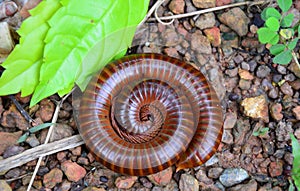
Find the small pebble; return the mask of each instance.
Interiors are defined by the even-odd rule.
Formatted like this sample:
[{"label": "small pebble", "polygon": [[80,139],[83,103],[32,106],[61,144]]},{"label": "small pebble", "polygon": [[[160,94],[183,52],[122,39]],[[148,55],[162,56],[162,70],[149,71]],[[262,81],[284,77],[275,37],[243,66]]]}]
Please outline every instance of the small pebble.
[{"label": "small pebble", "polygon": [[76,182],[83,178],[86,174],[86,170],[82,167],[76,163],[75,162],[67,161],[66,161],[61,164],[61,169],[63,170],[69,181],[73,181]]},{"label": "small pebble", "polygon": [[57,184],[62,182],[63,174],[61,170],[57,168],[52,169],[49,173],[48,173],[44,175],[43,180],[43,184],[44,184],[46,188],[54,188],[56,185]]},{"label": "small pebble", "polygon": [[152,188],[153,184],[146,178],[145,177],[141,177],[139,180],[142,184],[144,187],[148,188]]},{"label": "small pebble", "polygon": [[300,120],[300,106],[296,106],[296,107],[292,109],[292,111],[297,120]]},{"label": "small pebble", "polygon": [[283,118],[283,114],[281,113],[282,109],[282,105],[279,103],[274,103],[276,104],[271,104],[270,108],[270,112],[273,119],[277,120],[275,121],[279,121]]},{"label": "small pebble", "polygon": [[100,176],[100,181],[104,183],[107,183],[108,181],[108,177],[106,176]]},{"label": "small pebble", "polygon": [[213,168],[209,169],[208,173],[208,177],[213,178],[215,179],[219,177],[223,171],[223,168],[217,167],[215,168]]},{"label": "small pebble", "polygon": [[242,63],[243,60],[244,62],[244,58],[240,55],[238,55],[233,58],[234,62],[238,64]]},{"label": "small pebble", "polygon": [[275,162],[271,162],[269,168],[269,172],[271,177],[277,177],[282,174],[283,170],[283,164],[281,160],[279,160]]},{"label": "small pebble", "polygon": [[135,176],[120,176],[122,177],[118,177],[115,181],[115,184],[117,188],[122,189],[130,189],[133,185],[137,179],[137,177]]},{"label": "small pebble", "polygon": [[277,83],[281,81],[282,79],[282,75],[278,74],[274,74],[272,78],[273,82]]},{"label": "small pebble", "polygon": [[240,99],[240,96],[238,94],[232,93],[231,93],[228,98],[232,101],[236,101]]},{"label": "small pebble", "polygon": [[257,62],[254,60],[250,60],[248,64],[249,64],[250,70],[251,72],[255,72],[254,71],[257,65]]},{"label": "small pebble", "polygon": [[173,171],[171,167],[170,167],[166,169],[157,173],[153,174],[147,176],[151,182],[152,182],[156,185],[163,186],[167,185],[171,180],[172,178]]},{"label": "small pebble", "polygon": [[291,73],[286,75],[285,74],[284,78],[286,81],[291,82],[295,81],[296,78],[294,74]]},{"label": "small pebble", "polygon": [[274,99],[278,98],[278,93],[277,89],[273,88],[269,91],[268,95],[269,97]]},{"label": "small pebble", "polygon": [[264,65],[260,65],[257,70],[256,73],[257,77],[262,78],[264,78],[270,74],[271,70],[268,66]]},{"label": "small pebble", "polygon": [[9,146],[5,151],[2,156],[4,157],[2,158],[7,158],[18,154],[23,152],[25,149],[24,147],[18,146]]},{"label": "small pebble", "polygon": [[241,64],[241,68],[248,71],[250,70],[250,65],[246,62],[243,61]]},{"label": "small pebble", "polygon": [[199,184],[197,180],[192,176],[188,174],[182,174],[179,182],[179,186],[180,190],[193,191],[199,191]]},{"label": "small pebble", "polygon": [[288,82],[283,83],[280,87],[280,90],[285,94],[291,96],[293,96],[293,90],[291,86],[290,86]]},{"label": "small pebble", "polygon": [[277,70],[280,74],[284,74],[282,75],[286,74],[286,67],[282,66],[283,65],[279,65],[277,66]]},{"label": "small pebble", "polygon": [[242,182],[248,178],[249,178],[248,172],[243,169],[239,168],[232,168],[230,169],[225,169],[222,174],[219,178],[220,181],[225,187],[229,187],[237,184]]}]

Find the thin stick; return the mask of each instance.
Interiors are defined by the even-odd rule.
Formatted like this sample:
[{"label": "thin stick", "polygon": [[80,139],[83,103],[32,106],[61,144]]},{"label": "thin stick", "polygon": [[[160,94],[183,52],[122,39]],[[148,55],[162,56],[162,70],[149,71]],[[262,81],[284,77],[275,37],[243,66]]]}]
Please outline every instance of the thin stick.
[{"label": "thin stick", "polygon": [[[207,9],[196,11],[188,13],[174,15],[161,17],[157,17],[161,20],[169,20],[182,18],[189,17],[206,13],[221,10],[228,8],[240,6],[249,5],[257,5],[267,3],[270,1],[268,0],[261,0],[263,1],[259,1],[255,2],[249,1],[237,3],[221,6]],[[149,21],[155,21],[158,19],[156,18],[150,18]]]},{"label": "thin stick", "polygon": [[0,172],[4,172],[16,167],[20,166],[38,158],[41,157],[47,156],[61,151],[69,149],[74,148],[83,144],[85,144],[84,143],[80,135],[73,135],[75,136],[65,138],[61,140],[53,142],[47,144],[43,144],[33,148],[26,150],[23,152],[17,155],[1,160],[0,161]]},{"label": "thin stick", "polygon": [[157,1],[148,12],[144,19],[139,23],[138,27],[145,23],[146,21],[153,13],[161,4],[164,0],[157,0]]},{"label": "thin stick", "polygon": [[9,98],[15,105],[20,112],[21,114],[29,123],[34,122],[34,121],[29,115],[23,108],[21,105],[16,99],[14,95],[10,95],[8,96]]},{"label": "thin stick", "polygon": [[[56,123],[57,119],[58,119],[58,115],[62,104],[68,96],[72,93],[74,89],[72,91],[62,98],[62,99],[56,107],[51,123]],[[30,191],[31,188],[41,163],[43,159],[43,156],[39,157],[38,161],[32,176],[28,186],[27,189],[27,191]],[[53,131],[54,125],[51,125],[48,131],[44,144],[47,144],[49,141]]]}]

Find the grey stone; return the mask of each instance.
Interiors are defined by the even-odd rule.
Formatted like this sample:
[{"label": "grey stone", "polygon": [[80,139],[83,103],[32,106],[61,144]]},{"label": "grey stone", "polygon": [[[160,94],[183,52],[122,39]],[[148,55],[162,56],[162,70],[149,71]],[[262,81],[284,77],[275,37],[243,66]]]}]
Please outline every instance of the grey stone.
[{"label": "grey stone", "polygon": [[238,184],[242,182],[248,178],[249,178],[248,172],[243,169],[239,168],[231,168],[229,169],[225,169],[222,174],[219,178],[220,182],[226,187],[229,187]]},{"label": "grey stone", "polygon": [[228,11],[223,13],[218,16],[219,20],[224,24],[228,26],[233,30],[240,36],[245,36],[248,32],[248,25],[250,21],[249,19],[243,11],[238,7],[231,9]]},{"label": "grey stone", "polygon": [[269,75],[271,71],[271,70],[268,66],[264,65],[260,65],[258,68],[256,73],[257,77],[262,78],[263,78]]},{"label": "grey stone", "polygon": [[179,182],[179,186],[180,190],[197,191],[199,191],[199,185],[197,179],[195,179],[192,175],[186,174],[182,174]]},{"label": "grey stone", "polygon": [[198,19],[196,20],[195,25],[197,27],[201,29],[212,28],[215,24],[216,23],[215,16],[213,13],[208,13],[200,15]]}]

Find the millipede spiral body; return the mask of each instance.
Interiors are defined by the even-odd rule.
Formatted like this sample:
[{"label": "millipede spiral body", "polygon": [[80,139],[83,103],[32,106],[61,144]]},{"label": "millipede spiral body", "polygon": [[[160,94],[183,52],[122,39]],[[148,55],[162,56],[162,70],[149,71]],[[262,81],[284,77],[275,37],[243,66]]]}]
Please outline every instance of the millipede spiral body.
[{"label": "millipede spiral body", "polygon": [[94,77],[89,84],[82,98],[79,111],[79,131],[89,149],[95,154],[102,164],[112,170],[120,173],[140,176],[155,173],[175,164],[177,169],[190,168],[201,165],[215,153],[221,140],[223,122],[222,111],[215,92],[201,72],[190,65],[177,59],[157,54],[139,54],[128,56],[113,62],[104,67],[100,74]]}]

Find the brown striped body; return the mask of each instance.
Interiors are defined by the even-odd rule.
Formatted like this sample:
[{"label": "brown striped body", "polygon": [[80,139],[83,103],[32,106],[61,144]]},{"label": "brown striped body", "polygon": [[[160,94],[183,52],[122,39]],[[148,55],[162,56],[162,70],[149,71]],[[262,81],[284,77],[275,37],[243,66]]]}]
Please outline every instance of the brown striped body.
[{"label": "brown striped body", "polygon": [[222,112],[216,93],[211,87],[202,73],[193,67],[179,60],[158,54],[141,54],[128,56],[107,65],[100,73],[92,79],[83,96],[79,112],[79,131],[89,149],[96,154],[102,164],[114,171],[121,173],[141,176],[156,173],[176,163],[177,169],[190,168],[201,165],[213,155],[221,141],[223,121]]}]

